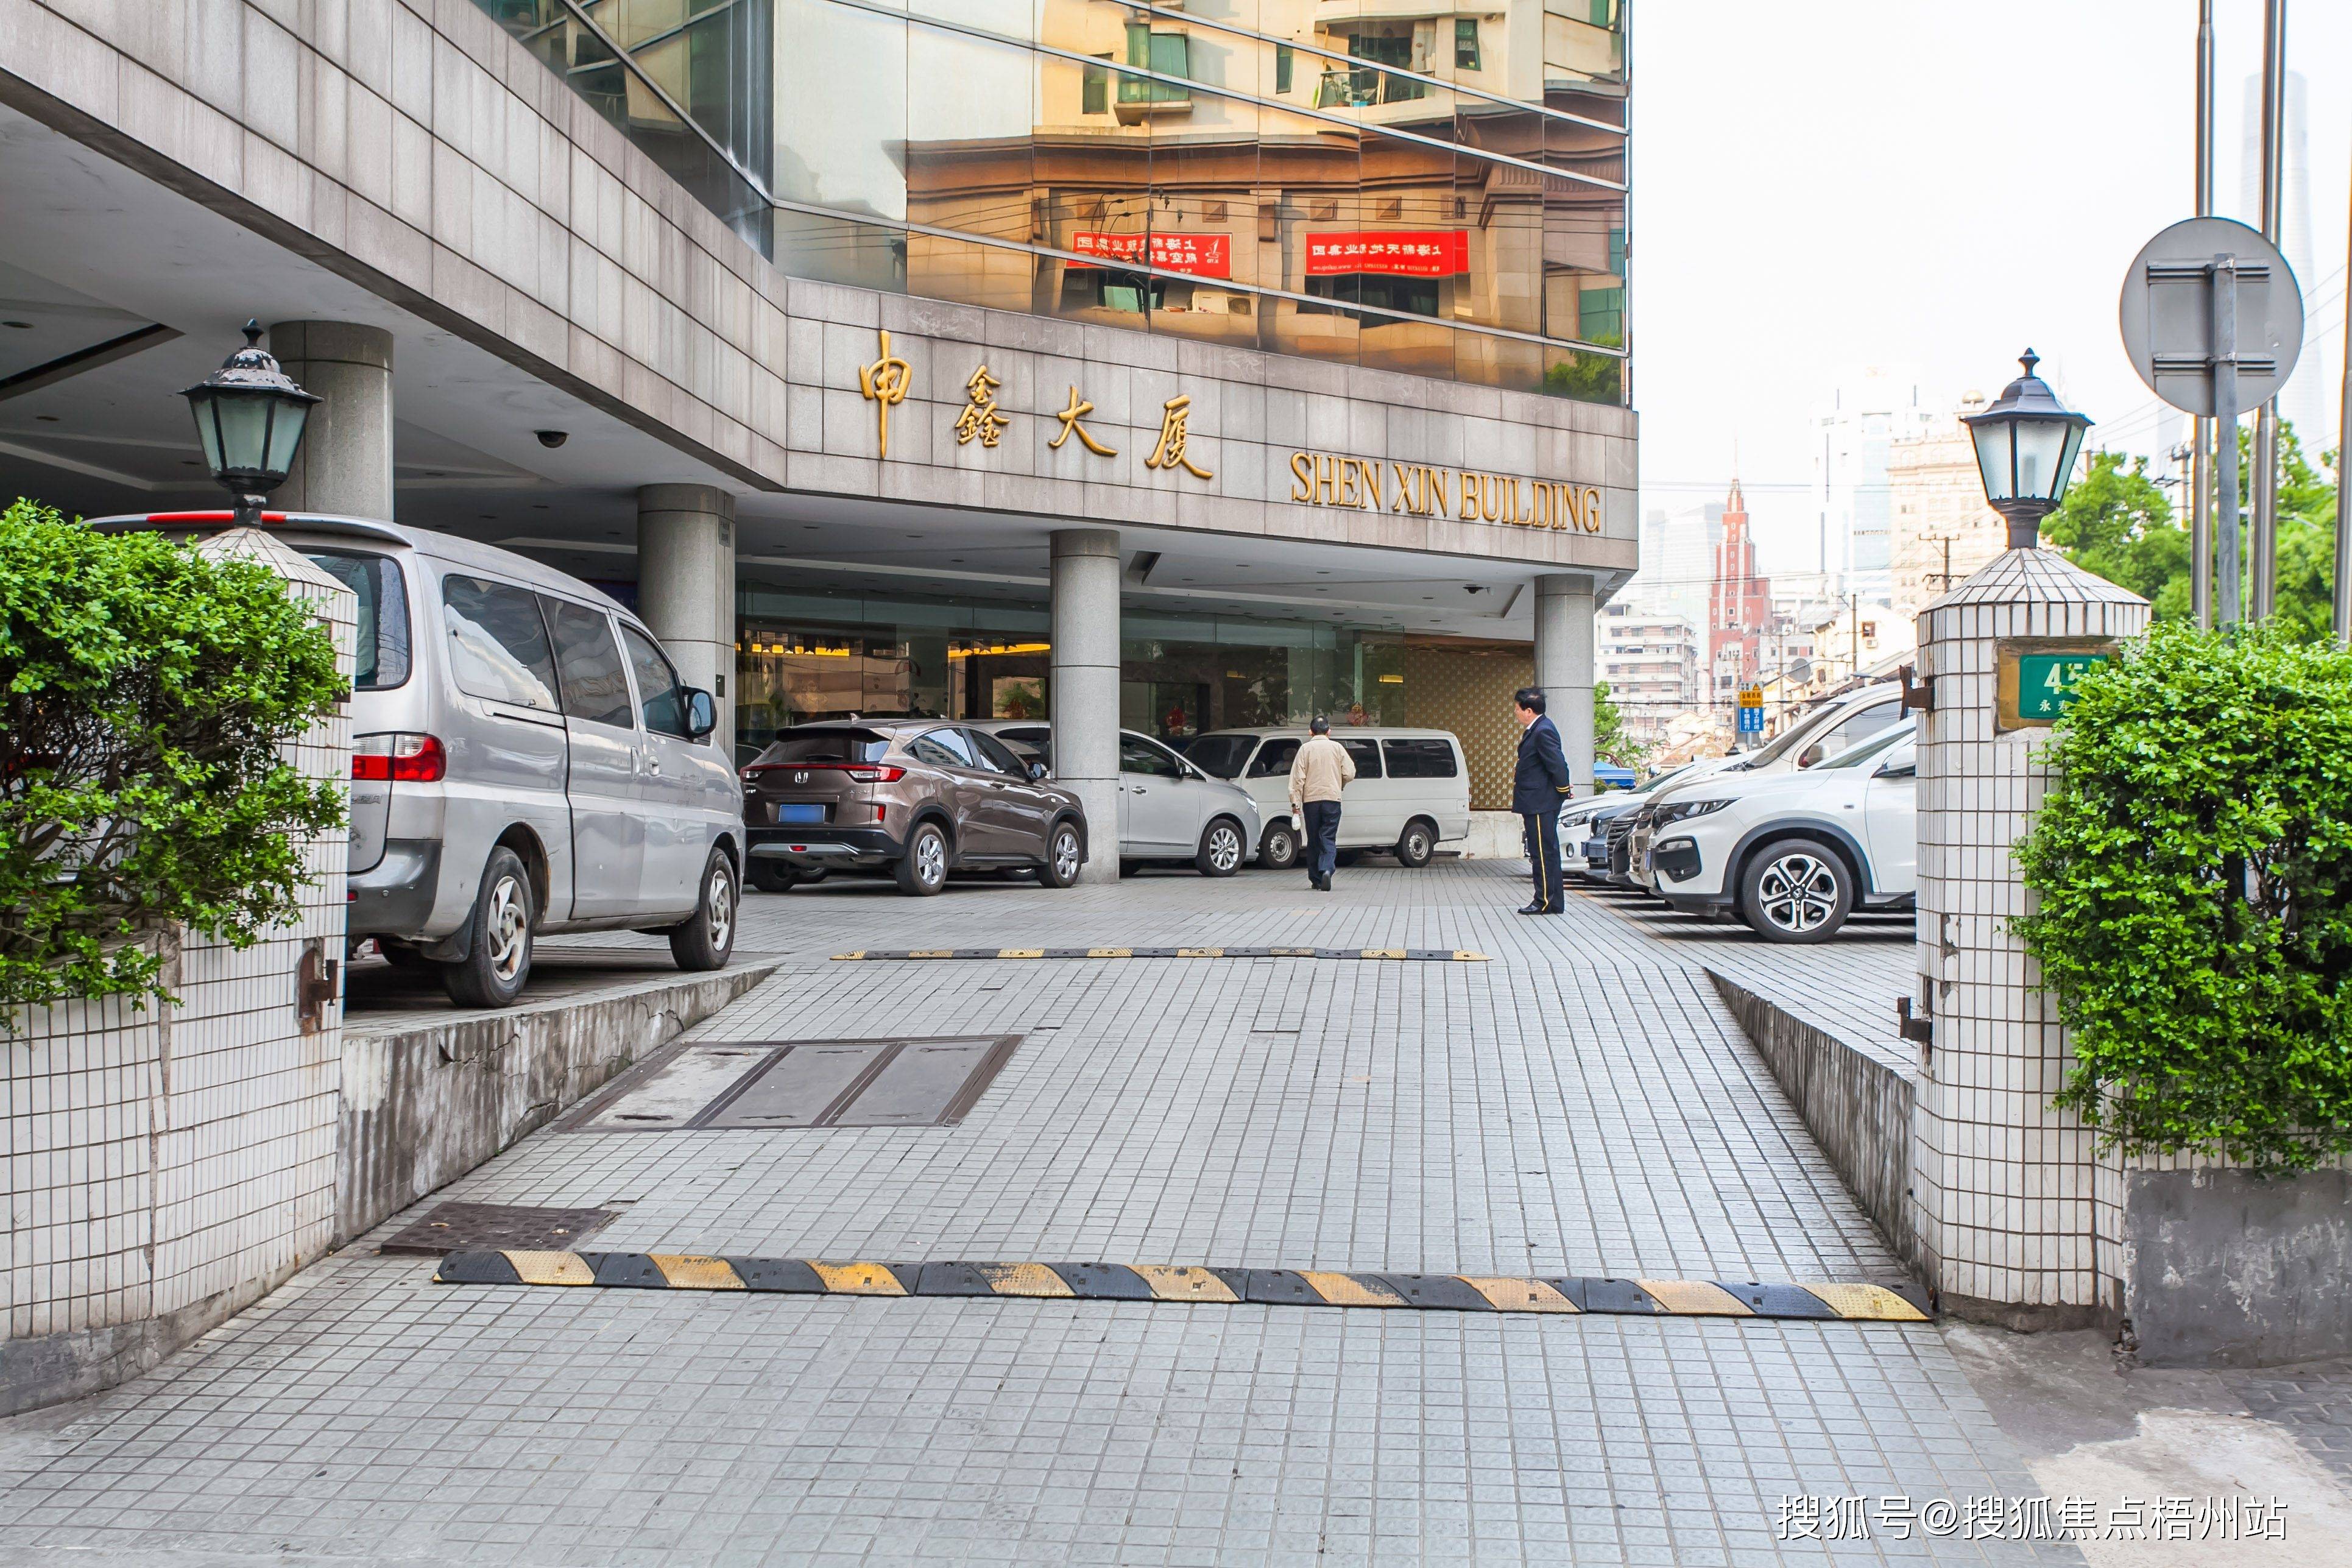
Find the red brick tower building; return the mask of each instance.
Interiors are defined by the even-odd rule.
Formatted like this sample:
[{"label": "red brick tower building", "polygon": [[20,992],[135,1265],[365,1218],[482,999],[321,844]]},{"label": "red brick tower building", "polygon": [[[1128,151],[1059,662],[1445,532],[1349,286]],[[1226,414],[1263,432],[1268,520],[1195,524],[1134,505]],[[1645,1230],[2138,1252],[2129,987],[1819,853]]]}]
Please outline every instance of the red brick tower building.
[{"label": "red brick tower building", "polygon": [[1726,505],[1720,540],[1716,548],[1709,604],[1709,668],[1715,677],[1717,701],[1731,700],[1738,687],[1755,681],[1761,672],[1760,649],[1769,626],[1770,582],[1757,574],[1755,551],[1739,481],[1734,478]]}]

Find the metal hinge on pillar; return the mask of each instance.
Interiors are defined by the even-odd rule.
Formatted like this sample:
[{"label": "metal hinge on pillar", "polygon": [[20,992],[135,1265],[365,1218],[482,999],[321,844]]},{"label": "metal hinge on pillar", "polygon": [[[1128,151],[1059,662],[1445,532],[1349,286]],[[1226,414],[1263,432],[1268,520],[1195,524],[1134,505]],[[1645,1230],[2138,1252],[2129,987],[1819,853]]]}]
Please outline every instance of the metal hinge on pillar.
[{"label": "metal hinge on pillar", "polygon": [[1899,1037],[1925,1046],[1932,1046],[1932,1017],[1925,1013],[1915,1014],[1911,996],[1905,996],[1897,999],[1896,1009]]},{"label": "metal hinge on pillar", "polygon": [[325,1009],[340,994],[338,962],[326,957],[322,940],[310,938],[306,943],[296,970],[296,1000],[299,1030],[305,1034],[315,1033],[324,1026]]},{"label": "metal hinge on pillar", "polygon": [[1901,685],[1900,714],[1916,711],[1934,711],[1934,676],[1915,679],[1915,666],[1906,664],[1900,667],[1898,673]]}]

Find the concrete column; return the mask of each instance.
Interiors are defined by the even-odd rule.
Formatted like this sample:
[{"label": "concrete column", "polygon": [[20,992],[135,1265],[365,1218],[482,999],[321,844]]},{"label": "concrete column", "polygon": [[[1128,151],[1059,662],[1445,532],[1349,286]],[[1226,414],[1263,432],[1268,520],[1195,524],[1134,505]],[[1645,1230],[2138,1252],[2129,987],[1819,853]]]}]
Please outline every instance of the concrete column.
[{"label": "concrete column", "polygon": [[643,486],[638,493],[637,547],[639,577],[638,613],[675,658],[685,681],[713,692],[720,722],[717,735],[725,758],[733,763],[734,700],[730,691],[735,665],[735,582],[734,502],[728,491],[693,483]]},{"label": "concrete column", "polygon": [[1102,529],[1057,530],[1051,535],[1051,607],[1050,703],[1055,781],[1079,797],[1088,818],[1089,857],[1083,881],[1116,882],[1120,847],[1118,829],[1120,647],[1120,555],[1118,531]]},{"label": "concrete column", "polygon": [[1536,586],[1534,658],[1536,685],[1545,692],[1548,711],[1559,730],[1577,799],[1591,795],[1594,785],[1593,718],[1595,591],[1591,578],[1576,573],[1538,576]]},{"label": "concrete column", "polygon": [[270,349],[289,376],[324,400],[311,410],[301,449],[285,483],[269,498],[272,508],[392,521],[394,517],[394,458],[393,337],[388,331],[370,326],[328,321],[287,321],[269,328]]}]

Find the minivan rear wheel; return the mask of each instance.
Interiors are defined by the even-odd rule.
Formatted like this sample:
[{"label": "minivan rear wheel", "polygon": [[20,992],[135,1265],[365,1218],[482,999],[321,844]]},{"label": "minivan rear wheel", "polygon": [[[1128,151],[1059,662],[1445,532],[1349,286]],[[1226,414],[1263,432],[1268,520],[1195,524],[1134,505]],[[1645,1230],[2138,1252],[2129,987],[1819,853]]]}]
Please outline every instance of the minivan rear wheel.
[{"label": "minivan rear wheel", "polygon": [[946,833],[936,821],[918,824],[909,836],[904,854],[894,866],[894,877],[901,892],[911,896],[932,897],[943,889],[948,872],[949,847]]},{"label": "minivan rear wheel", "polygon": [[1261,843],[1261,864],[1269,868],[1280,870],[1291,869],[1298,863],[1301,843],[1286,817],[1269,825],[1265,829]]},{"label": "minivan rear wheel", "polygon": [[1431,824],[1422,819],[1415,819],[1408,824],[1402,833],[1395,849],[1396,858],[1402,866],[1409,868],[1425,868],[1433,857],[1435,840],[1434,831]]},{"label": "minivan rear wheel", "polygon": [[517,1000],[529,978],[537,914],[535,890],[521,859],[503,845],[489,855],[478,890],[471,923],[467,958],[442,967],[444,990],[459,1006],[506,1007]]},{"label": "minivan rear wheel", "polygon": [[694,916],[667,933],[677,968],[688,972],[714,971],[725,967],[730,957],[736,931],[739,902],[733,861],[724,849],[713,847],[701,879],[701,891]]}]

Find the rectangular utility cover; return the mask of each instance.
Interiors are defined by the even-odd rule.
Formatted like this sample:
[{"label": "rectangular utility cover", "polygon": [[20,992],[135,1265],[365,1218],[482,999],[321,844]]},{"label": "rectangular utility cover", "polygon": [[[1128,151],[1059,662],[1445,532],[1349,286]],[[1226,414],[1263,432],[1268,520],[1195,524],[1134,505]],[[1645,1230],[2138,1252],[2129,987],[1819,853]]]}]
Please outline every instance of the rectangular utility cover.
[{"label": "rectangular utility cover", "polygon": [[835,1040],[710,1044],[687,1047],[641,1075],[632,1074],[561,1125],[568,1131],[605,1131],[936,1126],[959,1123],[1010,1058],[1019,1036],[913,1039]]},{"label": "rectangular utility cover", "polygon": [[769,1058],[769,1065],[729,1102],[715,1107],[703,1125],[723,1127],[769,1126],[801,1127],[814,1125],[897,1046],[890,1042],[797,1044]]},{"label": "rectangular utility cover", "polygon": [[568,1209],[458,1203],[444,1203],[379,1244],[380,1254],[438,1256],[471,1249],[572,1252],[617,1215],[615,1211],[601,1209]]}]

